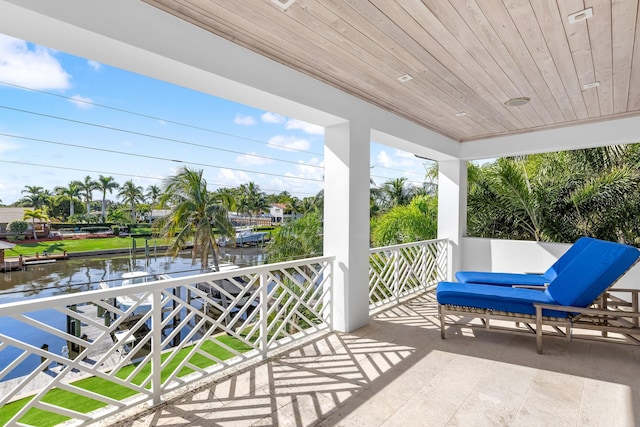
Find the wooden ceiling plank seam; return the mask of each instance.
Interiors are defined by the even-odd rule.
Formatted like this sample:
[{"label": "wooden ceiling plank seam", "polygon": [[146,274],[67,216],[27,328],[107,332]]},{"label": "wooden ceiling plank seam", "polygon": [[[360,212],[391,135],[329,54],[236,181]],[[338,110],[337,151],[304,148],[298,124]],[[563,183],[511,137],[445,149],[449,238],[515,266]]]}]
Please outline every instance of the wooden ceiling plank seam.
[{"label": "wooden ceiling plank seam", "polygon": [[[413,25],[403,25],[403,34],[406,38],[417,45],[416,49],[420,49],[423,54],[428,56],[428,61],[425,61],[425,66],[430,65],[433,69],[434,73],[439,75],[443,78],[455,79],[460,82],[460,86],[456,86],[464,95],[468,97],[469,103],[473,103],[476,99],[480,106],[472,111],[476,114],[489,114],[495,121],[496,125],[505,130],[514,129],[514,124],[508,121],[484,99],[493,97],[492,93],[485,88],[468,70],[434,40],[432,40],[430,35],[424,33],[415,20],[407,22]],[[417,40],[418,36],[428,37],[441,58],[446,57],[446,64],[440,60],[431,52],[427,50],[421,42]],[[392,8],[388,10],[375,9],[379,12],[388,15],[391,13],[403,13],[405,19],[408,15],[404,10]],[[455,69],[455,73],[451,71],[451,67]],[[468,84],[475,86],[475,89]],[[389,17],[393,21],[396,19]],[[370,5],[366,1],[365,4]]]},{"label": "wooden ceiling plank seam", "polygon": [[640,10],[638,10],[636,18],[636,26],[634,40],[633,56],[631,68],[629,89],[629,93],[627,111],[640,111]]},{"label": "wooden ceiling plank seam", "polygon": [[[450,2],[439,0],[415,0],[415,3],[408,2],[403,5],[422,4],[443,28],[447,29],[451,37],[468,56],[474,59],[477,64],[483,69],[494,82],[506,94],[506,98],[497,101],[502,105],[508,99],[522,96],[522,92],[512,80],[510,76],[486,47],[467,23],[460,15]],[[512,114],[517,117],[524,127],[533,127],[539,124],[522,108],[511,109]],[[429,28],[434,28],[430,24]]]},{"label": "wooden ceiling plank seam", "polygon": [[[567,39],[569,44],[569,48],[578,74],[578,78],[581,89],[582,88],[587,84],[595,82],[595,74],[587,25],[586,20],[572,24],[565,18],[563,22]],[[595,118],[601,115],[597,88],[582,89],[582,95],[590,118]],[[561,16],[567,17],[571,14],[584,9],[584,4],[583,0],[567,0],[558,3]]]},{"label": "wooden ceiling plank seam", "polygon": [[[471,104],[476,109],[472,110],[479,116],[488,116],[495,129],[507,130],[514,127],[510,124],[505,124],[505,126],[501,126],[502,118],[497,113],[491,114],[493,110],[481,97],[462,81],[458,80],[456,76],[450,73],[448,69],[439,62],[407,33],[405,29],[400,30],[395,23],[393,28],[380,29],[391,36],[398,45],[404,49],[409,50],[409,48],[403,46],[403,43],[411,46],[411,50],[417,55],[425,55],[426,59],[424,63],[425,72],[429,72],[431,76],[439,76],[451,85],[450,79],[454,79],[460,86],[453,84],[454,93],[462,93],[464,97],[461,102],[466,101],[467,107]],[[355,2],[352,6],[356,12],[360,14],[370,22],[374,22],[375,18],[369,16],[372,12],[379,15],[383,15],[385,20],[383,23],[380,19],[374,26],[383,25],[394,20],[384,15],[384,12],[376,8],[369,3]],[[358,6],[364,5],[370,10],[358,10]],[[436,69],[431,70],[432,66]]]},{"label": "wooden ceiling plank seam", "polygon": [[[389,81],[403,88],[414,87],[422,89],[416,92],[423,93],[423,102],[428,102],[432,106],[430,111],[439,111],[442,107],[434,103],[429,95],[435,91],[439,92],[437,99],[447,99],[451,102],[445,102],[445,109],[452,118],[458,119],[455,115],[463,106],[446,92],[431,82],[424,82],[417,79],[419,72],[405,64],[398,64],[394,67],[390,64],[396,60],[387,50],[379,48],[376,43],[349,23],[334,14],[319,3],[315,3],[312,7],[308,7],[291,10],[289,15],[300,23],[308,21],[308,17],[303,16],[299,13],[306,13],[312,15],[315,20],[326,23],[340,21],[343,31],[339,31],[334,27],[329,27],[332,33],[339,37],[336,41],[344,44],[349,48],[359,41],[363,47],[357,46],[353,49],[362,51],[362,56],[366,58],[372,50],[378,54],[377,58],[383,61],[382,67],[389,68]],[[400,74],[404,69],[414,76],[413,80],[404,84],[396,81]],[[483,128],[493,123],[487,120],[484,124],[476,123]],[[458,104],[456,109],[454,104]],[[485,129],[491,130],[491,127]]]},{"label": "wooden ceiling plank seam", "polygon": [[[292,52],[296,54],[291,57],[300,59],[306,57],[306,68],[312,77],[322,80],[323,76],[317,74],[318,64],[322,64],[324,71],[332,74],[339,79],[340,83],[338,88],[346,91],[344,85],[345,81],[339,68],[334,64],[329,61],[323,61],[319,55],[310,53],[303,49],[299,49],[295,44],[289,42],[290,38],[287,34],[275,34],[278,43],[255,43],[258,47],[257,53],[265,55],[265,48],[275,46],[284,45],[284,49],[277,52],[286,52],[283,57],[271,58],[279,62],[289,66],[288,58]],[[380,79],[371,76],[367,74],[358,74],[358,80],[361,84],[365,84],[368,88],[364,88],[359,97],[373,103],[378,99],[372,96],[365,96],[369,94],[377,92],[397,96],[397,90],[389,90],[380,84]],[[251,34],[259,36],[254,40],[259,40],[262,42],[269,40],[269,36],[274,33],[262,25],[249,25],[252,23],[247,21],[244,14],[239,14],[232,18],[227,17],[227,22],[232,22],[237,31],[240,32],[242,28],[251,28]],[[249,8],[243,11],[251,16],[254,12]],[[199,0],[193,0],[189,3],[195,5],[202,2]],[[390,104],[394,104],[393,99],[387,98],[386,101]],[[241,8],[241,4],[236,4],[235,9]],[[264,24],[267,20],[263,19],[258,21]],[[253,15],[254,20],[258,20],[259,16]],[[323,49],[329,54],[323,47],[319,45],[319,49]],[[333,58],[328,54],[327,58]],[[354,68],[354,71],[361,71]],[[275,13],[280,13],[277,9]],[[354,88],[350,86],[350,91]],[[236,41],[240,39],[236,37]],[[362,94],[366,95],[362,98]]]},{"label": "wooden ceiling plank seam", "polygon": [[[563,116],[560,106],[556,98],[547,84],[542,73],[530,52],[508,10],[503,2],[495,2],[495,0],[475,0],[483,12],[485,16],[505,45],[535,91],[536,96],[532,96],[532,102],[538,102],[542,104],[544,109],[548,110],[548,117],[551,117],[552,124],[557,122],[558,118]],[[491,13],[487,13],[490,9]]]},{"label": "wooden ceiling plank seam", "polygon": [[[419,43],[423,44],[419,36],[422,35],[422,41],[427,39],[423,36],[428,34],[434,42],[425,46],[425,50],[431,51],[435,58],[441,62],[446,57],[452,56],[457,63],[461,64],[463,69],[471,69],[472,73],[489,94],[487,101],[493,109],[506,113],[505,118],[516,128],[527,127],[530,123],[527,117],[523,115],[519,109],[510,109],[504,106],[504,102],[512,97],[502,87],[467,50],[463,45],[422,1],[418,0],[409,0],[401,3],[402,8],[410,18],[414,20],[420,29],[416,39]],[[372,0],[379,7],[387,2],[383,0]],[[438,45],[440,54],[433,52]],[[440,55],[445,52],[445,56]]]},{"label": "wooden ceiling plank seam", "polygon": [[[451,87],[451,93],[445,91],[446,95],[456,97],[461,106],[459,110],[469,111],[470,104],[478,114],[468,114],[474,117],[472,121],[483,124],[482,129],[489,129],[494,131],[498,129],[505,130],[509,127],[501,127],[499,118],[491,114],[491,108],[474,92],[462,82],[457,80],[451,81],[454,76],[446,70],[414,40],[394,23],[391,28],[378,29],[389,35],[389,39],[398,45],[399,50],[411,51],[416,55],[425,55],[427,59],[424,62],[422,74],[428,75],[426,80],[435,85],[437,91]],[[388,25],[392,21],[378,9],[368,3],[364,3],[371,9],[369,11],[357,10],[349,6],[355,13],[372,22],[374,18],[370,18],[365,15],[373,10],[379,17],[374,27]],[[344,7],[347,2],[336,2]],[[441,72],[430,70],[434,66]],[[402,44],[411,45],[411,49],[406,47]],[[466,122],[472,120],[467,118]],[[434,82],[435,78],[439,83]]]},{"label": "wooden ceiling plank seam", "polygon": [[[418,86],[428,85],[425,90],[427,96],[434,94],[440,99],[444,101],[440,106],[453,107],[453,110],[447,109],[450,118],[447,121],[455,120],[457,127],[459,123],[472,122],[477,129],[476,130],[484,129],[486,131],[490,131],[495,127],[494,122],[488,117],[486,118],[482,115],[469,115],[462,119],[455,116],[455,113],[462,111],[467,110],[469,105],[469,100],[454,87],[444,80],[436,73],[431,72],[429,68],[423,66],[423,71],[414,71],[413,77],[415,78],[406,84]],[[365,37],[373,42],[366,34],[362,34]],[[359,28],[354,29],[361,33]],[[381,45],[387,45],[387,43],[381,43]],[[418,78],[423,75],[425,78]]]},{"label": "wooden ceiling plank seam", "polygon": [[[287,63],[282,60],[282,53],[278,52],[274,49],[277,53],[267,51],[265,45],[257,42],[249,37],[245,38],[232,37],[227,33],[221,31],[215,27],[205,23],[200,19],[194,18],[184,14],[186,9],[195,12],[193,8],[182,5],[183,11],[179,13],[176,10],[177,4],[174,3],[167,11],[208,31],[227,39],[229,39],[242,46],[258,53],[284,65],[291,67],[291,63]],[[370,96],[371,91],[360,91],[359,88],[354,96],[376,105],[380,104],[387,105],[388,100],[380,99]],[[294,68],[316,79],[317,66],[308,66],[302,62],[296,60],[297,66]],[[332,75],[328,74],[323,81],[335,88],[344,91],[344,87],[342,87],[342,80],[338,78],[335,79],[330,77]],[[422,120],[417,120],[417,116],[409,116],[410,120],[425,125]],[[428,127],[441,134],[446,134],[443,129]],[[240,28],[233,25],[232,30],[240,32]],[[215,24],[223,26],[218,18]],[[202,10],[202,13],[207,13],[207,10]],[[384,109],[388,111],[395,112],[387,108]],[[274,48],[270,44],[269,47]]]},{"label": "wooden ceiling plank seam", "polygon": [[593,8],[594,17],[598,16],[598,19],[588,19],[587,22],[594,65],[595,76],[596,80],[600,83],[597,89],[600,103],[601,116],[608,116],[612,115],[614,111],[613,104],[613,72],[612,68],[613,64],[612,51],[611,5],[610,0],[585,0],[585,8]]},{"label": "wooden ceiling plank seam", "polygon": [[[387,103],[398,105],[405,104],[414,100],[409,91],[396,80],[395,72],[392,76],[385,76],[382,72],[380,77],[373,78],[371,92],[380,92],[384,94],[391,94],[395,97],[392,99],[387,98]],[[350,60],[358,60],[368,68],[370,72],[375,73],[379,71],[376,67],[371,66],[368,62],[347,51],[343,51],[341,47],[330,41],[327,41],[336,49],[326,50],[329,55],[336,57],[336,52],[343,52],[350,57],[344,58],[337,58],[340,63],[350,63]],[[408,109],[425,108],[425,104],[416,105],[414,102],[413,105],[408,105],[404,108]],[[433,113],[441,110],[441,107],[435,105],[429,110]],[[308,30],[322,39],[322,36],[314,32],[310,25]],[[298,23],[298,31],[307,27]],[[310,33],[306,33],[303,39],[311,38]],[[404,89],[407,91],[407,95],[402,97],[401,93]],[[421,125],[429,125],[422,120]],[[266,12],[258,9],[256,13]],[[368,97],[368,101],[371,102],[372,97]],[[452,118],[455,111],[451,110]],[[384,85],[388,86],[389,90],[385,89]],[[298,35],[302,33],[295,31]],[[251,9],[249,6],[247,9]]]},{"label": "wooden ceiling plank seam", "polygon": [[[226,0],[143,0],[162,10],[214,34],[399,116],[461,142],[639,115],[640,111],[640,13],[638,0],[564,0],[558,4],[553,0],[449,0],[443,4],[432,0],[300,0],[285,12],[267,0],[237,0],[231,8]],[[516,88],[521,92],[528,84],[535,92],[531,103],[514,111],[503,106],[500,93]],[[570,27],[566,21],[566,9],[594,8],[594,17]],[[325,16],[308,18],[301,11],[320,2]],[[406,68],[416,78],[408,84],[397,83],[397,70]],[[356,24],[340,15],[339,10],[353,10],[352,16],[362,16]],[[470,115],[463,117],[449,117],[461,106]],[[601,83],[597,89],[583,90],[582,86],[593,81]],[[558,121],[546,125],[545,116]],[[199,5],[199,12],[184,6]],[[568,115],[567,104],[576,117]],[[304,42],[292,41],[297,35]]]},{"label": "wooden ceiling plank seam", "polygon": [[516,0],[507,0],[507,9],[513,20],[529,52],[532,56],[537,66],[544,78],[559,106],[562,112],[562,117],[557,118],[557,123],[573,121],[577,119],[576,115],[570,102],[563,83],[554,62],[541,29],[540,25],[536,20],[529,19],[535,15],[530,3]]},{"label": "wooden ceiling plank seam", "polygon": [[636,24],[636,18],[638,11],[638,1],[626,1],[612,0],[612,15],[613,85],[614,113],[622,113],[627,111],[631,68],[634,36]]},{"label": "wooden ceiling plank seam", "polygon": [[[282,59],[285,55],[286,51],[277,48],[277,45],[267,47],[272,51],[261,52],[263,46],[261,42],[253,36],[251,32],[226,21],[210,11],[191,4],[187,5],[179,1],[167,0],[144,0],[145,2],[157,7],[204,30],[255,52],[259,53],[268,58],[287,66],[291,67],[290,63],[286,63]],[[295,58],[291,58],[291,62],[296,66],[302,66],[302,62]],[[169,2],[172,6],[161,5],[161,1]],[[236,34],[233,32],[239,33],[240,37]]]},{"label": "wooden ceiling plank seam", "polygon": [[552,0],[530,0],[530,4],[540,26],[552,59],[565,88],[567,95],[577,119],[583,119],[588,118],[588,114],[584,100],[576,69],[570,51],[567,38],[559,8],[556,1]]},{"label": "wooden ceiling plank seam", "polygon": [[[516,86],[518,91],[521,95],[534,95],[535,91],[517,63],[497,34],[494,28],[476,2],[470,2],[466,0],[450,0],[450,2],[457,12],[476,35],[487,50],[494,53],[491,54],[506,74],[510,75]],[[533,96],[532,101],[528,104],[531,108],[522,111],[533,110],[528,114],[537,126],[554,123],[547,109]]]}]

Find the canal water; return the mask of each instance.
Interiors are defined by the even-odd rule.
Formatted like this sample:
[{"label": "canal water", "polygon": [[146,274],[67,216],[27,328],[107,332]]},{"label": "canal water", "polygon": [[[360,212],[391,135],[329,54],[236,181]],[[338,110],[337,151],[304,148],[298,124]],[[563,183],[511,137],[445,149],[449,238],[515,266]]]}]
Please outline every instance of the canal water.
[{"label": "canal water", "polygon": [[[28,265],[25,270],[0,273],[0,304],[28,299],[39,298],[75,292],[97,289],[100,281],[119,281],[122,273],[134,271],[145,271],[152,274],[168,274],[173,277],[179,277],[202,273],[199,259],[193,265],[190,252],[186,251],[175,258],[160,253],[154,254],[152,250],[148,258],[141,252],[132,257],[128,254],[88,258],[72,258],[47,264]],[[262,248],[252,247],[239,249],[233,248],[220,248],[219,257],[221,263],[231,263],[241,267],[260,265],[266,261]]]},{"label": "canal water", "polygon": [[[134,271],[143,271],[153,274],[167,274],[173,277],[180,277],[202,273],[200,263],[197,259],[193,265],[190,252],[184,252],[175,258],[163,255],[154,255],[153,250],[147,258],[143,253],[132,256],[127,254],[88,258],[73,258],[49,264],[28,265],[24,271],[14,271],[0,274],[0,304],[96,289],[101,281],[115,280],[119,285],[123,273]],[[51,349],[61,348],[65,344],[61,339],[45,335],[43,331],[8,317],[0,317],[0,333],[39,347],[42,342],[47,342]],[[220,263],[233,263],[240,267],[259,265],[265,263],[265,256],[261,248],[220,248]],[[65,318],[53,310],[44,310],[30,313],[30,317],[46,323],[55,328],[65,331]],[[27,374],[37,366],[39,358],[32,355],[9,374],[0,380],[4,381]],[[18,349],[10,347],[0,351],[0,372],[21,354]]]}]

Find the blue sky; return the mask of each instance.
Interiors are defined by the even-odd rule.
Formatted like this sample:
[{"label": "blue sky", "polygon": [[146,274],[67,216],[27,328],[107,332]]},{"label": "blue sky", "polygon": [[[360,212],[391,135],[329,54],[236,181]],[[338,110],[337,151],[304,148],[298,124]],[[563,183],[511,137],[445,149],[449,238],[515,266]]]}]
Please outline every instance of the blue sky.
[{"label": "blue sky", "polygon": [[[209,188],[235,187],[253,180],[266,193],[276,193],[285,190],[300,198],[316,194],[322,188],[323,168],[323,129],[318,126],[228,101],[12,38],[0,34],[0,200],[7,205],[22,197],[21,191],[29,184],[52,190],[89,175],[96,179],[100,174],[113,176],[119,184],[129,179],[146,189],[150,184],[162,185],[162,178],[172,175],[183,165],[203,170]],[[387,179],[403,176],[415,184],[421,183],[425,174],[424,162],[408,153],[372,142],[371,151],[372,179],[379,185]]]}]

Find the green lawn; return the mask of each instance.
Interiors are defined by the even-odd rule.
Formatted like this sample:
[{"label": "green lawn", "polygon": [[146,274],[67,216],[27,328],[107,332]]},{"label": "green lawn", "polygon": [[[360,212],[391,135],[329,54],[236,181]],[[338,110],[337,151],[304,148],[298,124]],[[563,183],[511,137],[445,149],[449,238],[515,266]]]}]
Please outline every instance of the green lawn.
[{"label": "green lawn", "polygon": [[[61,389],[54,389],[45,394],[42,401],[83,413],[87,413],[105,406],[102,402],[92,399]],[[96,377],[90,377],[72,383],[74,386],[118,400],[122,400],[137,393],[133,390],[113,383],[104,379]],[[68,420],[70,418],[32,407],[20,420],[21,423],[42,427],[54,426]],[[5,425],[9,419],[28,403],[31,398],[29,397],[8,404],[0,409],[0,425]],[[234,354],[212,341],[207,341],[201,346],[201,350],[221,360],[226,360],[234,356]],[[161,377],[164,382],[177,368],[178,364],[187,356],[192,347],[191,345],[180,350],[174,359],[162,369]],[[243,353],[249,351],[251,347],[236,339],[225,335],[221,335],[215,338],[227,346]],[[197,353],[190,359],[190,363],[201,368],[205,368],[216,364],[212,360]],[[151,373],[151,363],[147,363],[133,379],[132,383],[140,385]],[[128,365],[117,372],[116,376],[123,379],[128,377],[137,365]],[[193,371],[189,368],[183,368],[178,374],[179,378]],[[167,352],[160,358],[164,361],[171,353]]]},{"label": "green lawn", "polygon": [[[110,237],[106,238],[96,238],[73,240],[63,240],[42,242],[34,241],[19,243],[12,249],[5,251],[5,256],[9,257],[21,255],[26,256],[33,256],[37,253],[41,254],[45,252],[52,254],[58,253],[61,254],[65,251],[69,253],[74,252],[79,252],[103,250],[116,249],[127,249],[131,247],[133,238],[129,237]],[[137,248],[145,248],[145,240],[148,239],[150,248],[152,248],[156,245],[161,246],[168,244],[164,239],[139,237],[141,238],[135,238]]]}]

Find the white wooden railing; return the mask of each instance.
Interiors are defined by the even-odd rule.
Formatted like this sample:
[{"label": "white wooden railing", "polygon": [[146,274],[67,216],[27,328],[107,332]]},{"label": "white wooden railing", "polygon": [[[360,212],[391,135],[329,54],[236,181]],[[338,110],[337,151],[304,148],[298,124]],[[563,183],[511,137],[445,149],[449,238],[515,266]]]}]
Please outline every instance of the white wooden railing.
[{"label": "white wooden railing", "polygon": [[[38,425],[45,416],[49,425],[66,421],[75,425],[84,425],[107,417],[123,409],[146,402],[157,404],[170,393],[211,375],[222,374],[229,368],[270,356],[277,349],[320,331],[333,329],[333,274],[334,256],[309,259],[178,278],[163,279],[144,284],[98,290],[0,305],[0,321],[13,323],[12,333],[0,333],[0,425]],[[434,240],[370,249],[369,309],[396,304],[412,294],[430,289],[446,277],[448,240]],[[55,393],[66,393],[73,405],[66,405],[51,397]],[[134,304],[123,306],[124,297]]]},{"label": "white wooden railing", "polygon": [[[14,322],[13,333],[0,334],[0,424],[39,424],[38,419],[84,425],[106,417],[125,408],[145,402],[157,404],[168,392],[251,359],[267,357],[275,350],[298,339],[332,327],[333,257],[319,257],[296,261],[179,278],[162,279],[144,284],[112,288],[0,305],[0,321]],[[52,396],[63,392],[74,405],[66,405]],[[123,295],[136,301],[130,306],[122,306]]]},{"label": "white wooden railing", "polygon": [[369,306],[371,310],[394,303],[399,303],[401,299],[414,293],[424,291],[436,286],[439,281],[446,280],[448,253],[448,239],[438,239],[370,249],[369,286]]}]

